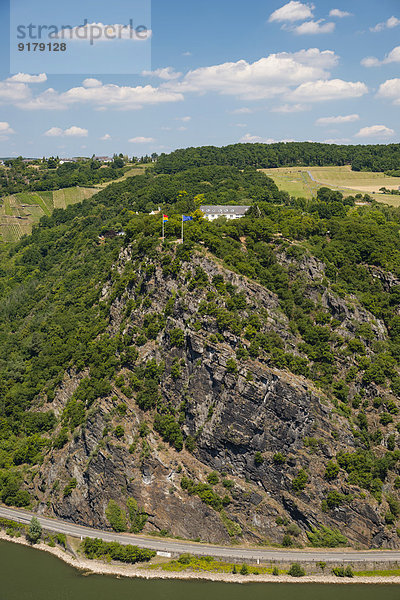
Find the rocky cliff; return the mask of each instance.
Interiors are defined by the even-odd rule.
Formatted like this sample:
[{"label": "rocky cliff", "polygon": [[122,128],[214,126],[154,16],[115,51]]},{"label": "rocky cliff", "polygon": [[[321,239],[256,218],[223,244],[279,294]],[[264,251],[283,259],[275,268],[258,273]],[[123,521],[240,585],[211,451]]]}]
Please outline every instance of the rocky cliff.
[{"label": "rocky cliff", "polygon": [[[130,245],[122,251],[109,281],[102,289],[100,306],[109,321],[106,338],[114,344],[120,368],[110,388],[92,402],[82,402],[82,392],[91,376],[83,366],[73,365],[65,374],[53,398],[40,397],[36,411],[54,410],[60,421],[56,432],[58,441],[25,481],[41,512],[101,528],[122,528],[221,543],[306,544],[311,534],[339,530],[351,544],[362,547],[400,547],[395,525],[397,505],[397,431],[393,419],[383,427],[379,424],[379,398],[390,404],[396,415],[397,399],[382,385],[358,378],[359,365],[348,345],[356,339],[364,359],[374,359],[374,345],[387,338],[386,326],[359,304],[355,297],[341,298],[326,282],[323,264],[307,254],[296,258],[277,244],[276,257],[292,277],[304,279],[304,294],[318,312],[321,326],[330,322],[334,333],[326,342],[338,383],[333,394],[317,378],[318,357],[310,358],[311,339],[306,344],[276,295],[263,286],[229,270],[207,252],[199,249],[190,257],[177,258],[175,246],[159,250],[152,258],[136,258]],[[373,451],[364,444],[364,429],[382,431]],[[367,323],[371,339],[362,343],[359,332]]]}]

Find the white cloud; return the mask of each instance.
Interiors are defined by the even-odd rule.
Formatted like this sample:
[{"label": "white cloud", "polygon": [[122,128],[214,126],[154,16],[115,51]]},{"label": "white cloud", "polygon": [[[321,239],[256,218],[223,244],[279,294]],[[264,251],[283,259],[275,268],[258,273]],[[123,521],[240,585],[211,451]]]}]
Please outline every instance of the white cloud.
[{"label": "white cloud", "polygon": [[339,145],[343,144],[347,144],[352,141],[351,140],[350,138],[329,138],[331,139],[327,139],[322,143],[330,144],[334,144]]},{"label": "white cloud", "polygon": [[163,80],[172,80],[180,78],[183,74],[180,72],[176,72],[173,67],[166,67],[164,68],[160,68],[153,71],[143,71],[142,74],[144,76],[152,76],[157,77]]},{"label": "white cloud", "polygon": [[24,101],[29,99],[31,95],[30,88],[24,83],[15,83],[4,81],[0,83],[0,103],[14,103]]},{"label": "white cloud", "polygon": [[310,21],[303,23],[291,30],[298,35],[314,35],[319,34],[332,33],[335,29],[335,23],[331,22],[325,22],[322,19],[317,21]]},{"label": "white cloud", "polygon": [[361,82],[350,82],[339,79],[327,80],[322,80],[303,83],[291,93],[290,99],[294,101],[311,102],[327,101],[354,98],[358,98],[364,95],[368,92],[367,86]]},{"label": "white cloud", "polygon": [[103,135],[100,139],[100,140],[105,141],[109,140],[111,139],[111,135],[110,134],[107,134]]},{"label": "white cloud", "polygon": [[129,139],[129,143],[143,144],[155,142],[155,139],[151,137],[147,137],[140,136]]},{"label": "white cloud", "polygon": [[5,80],[9,82],[20,83],[42,83],[47,81],[47,76],[44,72],[38,75],[32,75],[19,72]]},{"label": "white cloud", "polygon": [[358,114],[350,114],[352,115],[339,116],[323,117],[316,120],[315,124],[318,125],[325,126],[334,124],[338,124],[351,123],[358,121],[360,118]]},{"label": "white cloud", "polygon": [[188,51],[185,52],[184,53],[183,51],[182,56],[188,56],[186,57],[192,56],[192,53]]},{"label": "white cloud", "polygon": [[366,127],[362,128],[354,137],[361,138],[376,137],[383,138],[392,137],[395,133],[395,131],[383,125],[373,125],[375,126]]},{"label": "white cloud", "polygon": [[400,25],[400,21],[397,17],[393,16],[392,16],[384,22],[379,23],[373,27],[369,28],[371,32],[380,32],[386,29],[392,29]]},{"label": "white cloud", "polygon": [[395,105],[400,105],[400,78],[395,78],[386,81],[380,85],[377,95],[379,97],[392,100]]},{"label": "white cloud", "polygon": [[270,144],[282,142],[291,142],[295,140],[290,139],[278,140],[271,138],[265,138],[247,133],[239,140],[242,143],[259,143]]},{"label": "white cloud", "polygon": [[[15,102],[19,108],[31,110],[61,110],[66,109],[73,105],[84,104],[91,106],[96,109],[113,108],[131,110],[139,109],[148,104],[153,105],[180,101],[184,99],[182,94],[164,89],[154,87],[149,85],[133,87],[110,84],[103,84],[90,78],[88,88],[88,80],[84,80],[84,85],[70,89],[64,92],[58,92],[52,88],[49,88],[34,98],[30,97],[30,93],[22,95],[20,102]],[[2,85],[7,85],[0,83],[0,101],[2,96]],[[7,84],[13,86],[25,84]]]},{"label": "white cloud", "polygon": [[97,88],[102,86],[102,82],[100,80],[93,78],[87,78],[82,82],[82,86],[86,88]]},{"label": "white cloud", "polygon": [[296,113],[306,111],[310,109],[307,105],[299,104],[282,104],[284,105],[277,106],[271,109],[271,112],[287,114],[292,113]]},{"label": "white cloud", "polygon": [[242,108],[235,109],[231,111],[230,112],[229,110],[230,114],[250,114],[253,112],[250,108],[244,107]]},{"label": "white cloud", "polygon": [[147,29],[141,30],[129,27],[131,25],[111,24],[106,24],[93,22],[83,25],[70,28],[65,27],[54,33],[49,32],[49,38],[54,39],[60,39],[73,42],[74,41],[82,42],[83,41],[88,41],[92,44],[99,42],[115,42],[118,40],[127,40],[135,42],[147,41],[152,35],[151,30]]},{"label": "white cloud", "polygon": [[375,57],[370,57],[364,58],[361,62],[362,65],[366,67],[375,67],[387,64],[396,63],[400,63],[400,46],[397,46],[388,54],[386,56],[382,61]]},{"label": "white cloud", "polygon": [[206,67],[199,68],[188,72],[180,82],[168,82],[162,86],[166,89],[170,89],[176,92],[194,92],[203,93],[211,91],[227,95],[233,95],[244,99],[255,100],[275,97],[289,92],[291,87],[297,86],[303,82],[316,81],[329,78],[329,69],[337,65],[338,59],[334,52],[328,50],[322,51],[316,48],[292,53],[283,52],[276,54],[272,54],[253,63],[242,60]]},{"label": "white cloud", "polygon": [[192,116],[186,116],[182,117],[176,117],[175,120],[178,120],[183,122],[187,122],[191,121]]},{"label": "white cloud", "polygon": [[7,121],[0,121],[0,136],[9,135],[16,132],[10,127],[10,123],[7,123]]},{"label": "white cloud", "polygon": [[330,17],[342,18],[346,17],[353,16],[352,13],[338,9],[332,9],[329,14]]},{"label": "white cloud", "polygon": [[50,137],[88,137],[88,130],[86,129],[75,126],[71,126],[71,127],[64,130],[58,127],[53,127],[44,133],[45,136]]},{"label": "white cloud", "polygon": [[313,4],[305,4],[296,0],[292,0],[280,8],[276,10],[271,14],[269,18],[269,22],[294,22],[311,18],[313,18],[313,11],[315,7]]}]

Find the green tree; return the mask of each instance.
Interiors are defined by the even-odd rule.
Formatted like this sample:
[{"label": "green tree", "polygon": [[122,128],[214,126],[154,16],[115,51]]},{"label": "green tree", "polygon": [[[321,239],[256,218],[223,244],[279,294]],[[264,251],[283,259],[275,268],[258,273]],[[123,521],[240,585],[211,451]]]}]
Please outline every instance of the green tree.
[{"label": "green tree", "polygon": [[27,536],[28,541],[32,544],[37,544],[39,541],[41,537],[42,533],[42,528],[39,521],[36,517],[32,517],[29,527],[28,531]]}]

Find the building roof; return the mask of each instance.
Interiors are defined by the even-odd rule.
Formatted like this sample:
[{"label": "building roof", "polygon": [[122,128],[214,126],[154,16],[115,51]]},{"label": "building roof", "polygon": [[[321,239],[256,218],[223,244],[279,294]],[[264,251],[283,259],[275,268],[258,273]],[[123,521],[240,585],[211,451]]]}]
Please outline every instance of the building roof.
[{"label": "building roof", "polygon": [[200,210],[206,215],[231,215],[244,216],[250,208],[250,206],[236,205],[205,205],[200,207]]}]

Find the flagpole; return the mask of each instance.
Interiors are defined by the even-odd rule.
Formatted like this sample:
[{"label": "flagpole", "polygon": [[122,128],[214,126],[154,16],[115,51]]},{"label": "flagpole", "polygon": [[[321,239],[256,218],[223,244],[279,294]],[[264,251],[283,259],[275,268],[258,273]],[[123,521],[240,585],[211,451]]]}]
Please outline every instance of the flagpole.
[{"label": "flagpole", "polygon": [[162,241],[164,242],[165,237],[164,236],[164,217],[162,214]]},{"label": "flagpole", "polygon": [[182,240],[182,245],[184,242],[184,223],[183,214],[182,216],[182,236],[181,234]]}]

